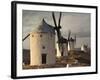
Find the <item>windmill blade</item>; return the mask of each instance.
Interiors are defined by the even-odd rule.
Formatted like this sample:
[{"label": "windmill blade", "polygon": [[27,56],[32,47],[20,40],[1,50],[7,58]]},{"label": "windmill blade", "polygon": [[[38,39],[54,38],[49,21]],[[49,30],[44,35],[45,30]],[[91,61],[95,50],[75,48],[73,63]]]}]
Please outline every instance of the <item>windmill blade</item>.
[{"label": "windmill blade", "polygon": [[61,35],[60,28],[57,26],[55,17],[54,12],[52,12],[53,22],[54,20],[55,29],[57,33],[58,41],[58,46],[61,53],[62,42],[61,44]]},{"label": "windmill blade", "polygon": [[23,41],[31,35],[29,33],[27,36],[22,39],[22,41]]},{"label": "windmill blade", "polygon": [[76,44],[76,35],[73,37],[75,38],[74,41]]},{"label": "windmill blade", "polygon": [[53,20],[54,22],[56,28],[57,26],[55,16],[53,11],[52,13]]},{"label": "windmill blade", "polygon": [[71,31],[69,29],[68,36],[68,42],[70,39]]},{"label": "windmill blade", "polygon": [[58,27],[62,27],[60,26],[61,20],[62,13],[60,12],[59,20],[58,23]]},{"label": "windmill blade", "polygon": [[76,34],[75,36],[75,42],[76,40]]}]

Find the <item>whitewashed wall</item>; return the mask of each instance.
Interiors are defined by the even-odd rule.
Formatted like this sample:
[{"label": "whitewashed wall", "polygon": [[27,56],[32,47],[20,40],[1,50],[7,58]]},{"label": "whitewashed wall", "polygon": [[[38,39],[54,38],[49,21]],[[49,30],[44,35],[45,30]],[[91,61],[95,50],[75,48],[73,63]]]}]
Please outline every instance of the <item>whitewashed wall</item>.
[{"label": "whitewashed wall", "polygon": [[[46,57],[46,64],[55,64],[55,60],[56,56],[55,51],[55,35],[54,34],[46,33],[37,33],[31,32],[30,35],[30,48],[31,56],[30,54],[31,60],[30,58],[31,64],[32,65],[41,65],[42,63],[42,54],[44,54],[44,52],[47,56]],[[45,46],[45,49],[41,48],[44,46]],[[42,37],[39,36],[42,35]],[[33,38],[32,36],[33,34]]]}]

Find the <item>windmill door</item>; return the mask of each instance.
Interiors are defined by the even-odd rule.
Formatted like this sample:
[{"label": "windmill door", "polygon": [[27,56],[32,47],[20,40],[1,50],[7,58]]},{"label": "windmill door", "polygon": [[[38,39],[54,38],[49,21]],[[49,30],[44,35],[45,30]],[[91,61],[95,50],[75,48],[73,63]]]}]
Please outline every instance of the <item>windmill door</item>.
[{"label": "windmill door", "polygon": [[46,57],[47,55],[46,54],[42,54],[42,64],[46,64]]}]

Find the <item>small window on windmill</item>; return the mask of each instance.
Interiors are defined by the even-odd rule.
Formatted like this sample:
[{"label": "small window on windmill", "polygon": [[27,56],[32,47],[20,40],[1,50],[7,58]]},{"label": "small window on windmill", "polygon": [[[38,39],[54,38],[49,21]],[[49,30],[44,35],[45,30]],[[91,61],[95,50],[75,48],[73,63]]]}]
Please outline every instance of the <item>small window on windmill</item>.
[{"label": "small window on windmill", "polygon": [[46,59],[47,55],[43,53],[42,56],[42,64],[46,64]]},{"label": "small window on windmill", "polygon": [[42,46],[42,49],[45,49],[45,46]]}]

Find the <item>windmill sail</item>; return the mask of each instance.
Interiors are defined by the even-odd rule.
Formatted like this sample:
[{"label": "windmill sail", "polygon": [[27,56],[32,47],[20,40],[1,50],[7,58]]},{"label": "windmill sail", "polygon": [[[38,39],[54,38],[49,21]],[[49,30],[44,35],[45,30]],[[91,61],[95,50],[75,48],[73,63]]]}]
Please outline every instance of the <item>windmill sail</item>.
[{"label": "windmill sail", "polygon": [[75,38],[74,41],[76,45],[76,36],[75,34]]},{"label": "windmill sail", "polygon": [[57,27],[57,26],[55,18],[54,12],[52,12],[53,22],[54,20],[55,27]]},{"label": "windmill sail", "polygon": [[61,12],[60,15],[58,23],[58,26],[57,26],[55,17],[54,12],[52,12],[53,22],[54,20],[55,27],[56,33],[57,31],[58,42],[60,42],[61,34],[60,30],[61,26],[60,27],[61,17]]},{"label": "windmill sail", "polygon": [[60,25],[62,13],[60,12],[59,22],[58,23],[58,27],[62,27]]},{"label": "windmill sail", "polygon": [[61,28],[60,24],[61,20],[61,15],[62,15],[60,11],[59,21],[58,19],[58,24],[57,26],[55,16],[53,11],[52,14],[52,15],[55,26],[55,29],[57,33],[58,41],[58,46],[59,50],[61,53],[62,55],[63,53],[63,49],[62,42],[62,38],[60,30]]},{"label": "windmill sail", "polygon": [[71,31],[69,29],[68,34],[68,52],[70,49],[70,39]]},{"label": "windmill sail", "polygon": [[68,41],[70,41],[70,39],[71,31],[69,29],[68,36]]},{"label": "windmill sail", "polygon": [[29,34],[23,38],[22,41],[23,41],[31,35]]},{"label": "windmill sail", "polygon": [[[60,28],[57,26],[55,16],[53,11],[52,14],[52,15],[55,26],[55,29],[57,33],[58,41],[58,45],[60,42],[61,35]],[[59,17],[59,21],[60,23],[60,19]],[[59,22],[58,24],[60,25]]]}]

